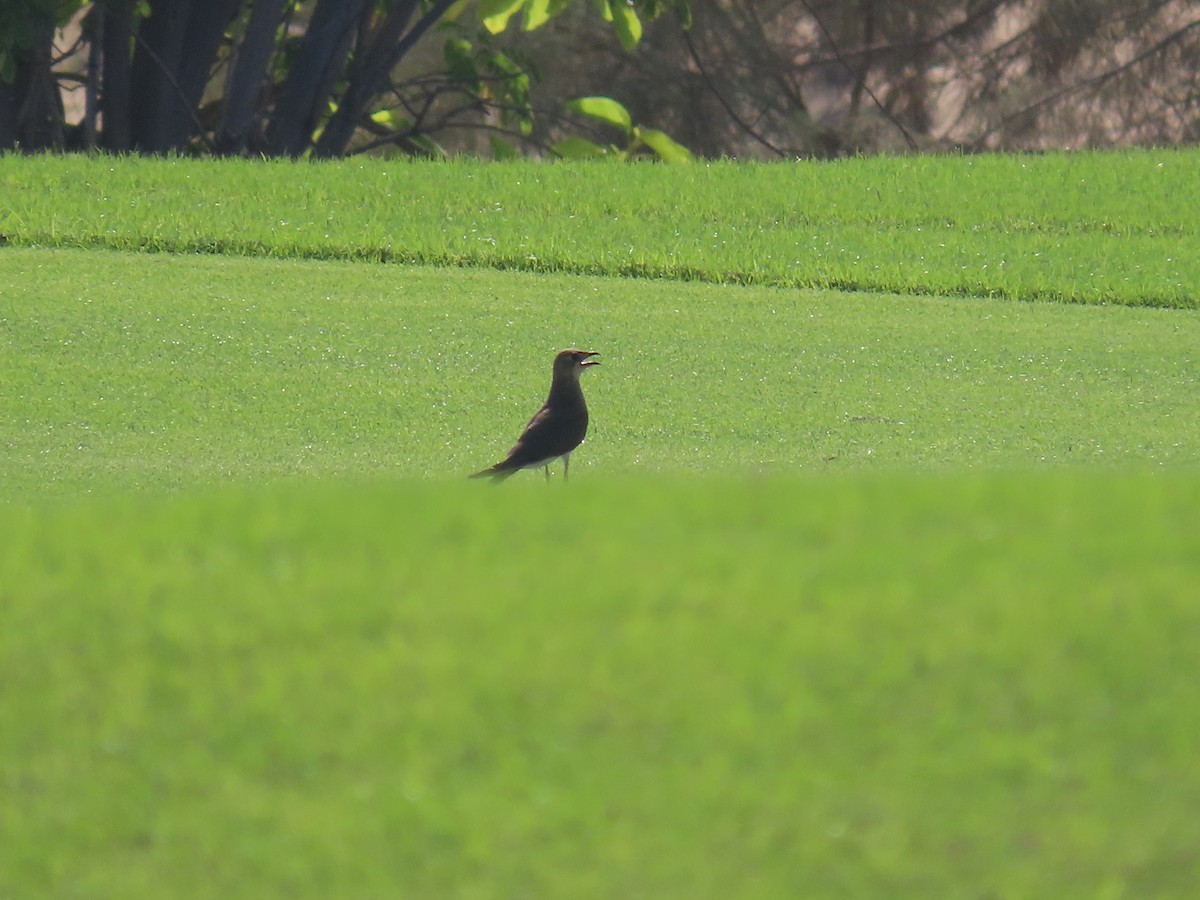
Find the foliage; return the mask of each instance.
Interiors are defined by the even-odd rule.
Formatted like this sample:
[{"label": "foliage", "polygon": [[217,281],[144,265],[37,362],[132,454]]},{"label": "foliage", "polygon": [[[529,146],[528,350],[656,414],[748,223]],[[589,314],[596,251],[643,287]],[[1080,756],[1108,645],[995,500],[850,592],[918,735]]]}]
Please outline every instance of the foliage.
[{"label": "foliage", "polygon": [[[38,78],[9,89],[13,102],[0,95],[0,145],[30,150],[61,145],[154,153],[203,150],[224,154],[336,156],[389,145],[413,153],[438,153],[437,134],[459,128],[501,130],[528,146],[533,112],[528,87],[537,70],[529,61],[500,47],[494,39],[520,11],[524,30],[537,29],[572,5],[568,0],[485,0],[476,8],[459,0],[318,0],[310,5],[281,0],[136,0],[95,0],[89,6],[80,40],[63,55],[76,58],[75,71],[58,75],[85,86],[83,120],[68,134],[63,129],[64,111],[51,82],[50,28],[41,4],[10,23],[0,44],[0,76],[20,65],[36,68]],[[631,50],[640,39],[642,17],[655,17],[669,9],[686,12],[686,0],[615,2],[602,8],[621,44]],[[431,34],[447,31],[443,70],[402,72],[401,62]],[[57,128],[36,130],[29,121],[57,123]],[[60,0],[63,8],[79,9],[79,0]]]},{"label": "foliage", "polygon": [[569,159],[583,159],[605,157],[626,160],[632,159],[642,151],[649,151],[664,162],[673,163],[689,162],[693,159],[691,153],[660,130],[645,128],[634,125],[627,109],[615,100],[605,97],[586,97],[570,101],[567,105],[570,109],[600,121],[619,130],[624,137],[625,147],[610,145],[606,147],[577,136],[564,139],[556,143],[552,149],[561,157]]},{"label": "foliage", "polygon": [[62,25],[83,5],[84,0],[11,0],[0,5],[0,82],[11,83],[16,80],[18,65],[24,60],[35,45],[44,40],[53,26]]},{"label": "foliage", "polygon": [[[934,149],[1062,148],[1195,143],[1200,19],[1191,0],[707,0],[694,14],[686,0],[94,0],[75,28],[53,45],[54,26],[79,9],[81,0],[14,0],[0,5],[0,147],[215,152],[220,154],[332,156],[394,148],[409,154],[487,153],[556,156],[552,148],[617,157],[631,149],[677,156],[675,145],[701,156],[835,156]],[[619,142],[620,154],[563,112],[563,103],[599,93],[618,99],[652,140]],[[441,40],[466,40],[479,78],[442,66]],[[654,24],[665,12],[675,24]]]}]

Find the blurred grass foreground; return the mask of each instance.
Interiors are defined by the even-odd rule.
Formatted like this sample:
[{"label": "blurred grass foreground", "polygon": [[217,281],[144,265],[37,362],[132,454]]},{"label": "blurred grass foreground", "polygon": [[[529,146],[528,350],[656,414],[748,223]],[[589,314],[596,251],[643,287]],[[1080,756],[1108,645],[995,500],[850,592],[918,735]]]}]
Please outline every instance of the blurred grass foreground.
[{"label": "blurred grass foreground", "polygon": [[580,479],[567,493],[529,479],[506,490],[433,483],[248,487],[171,498],[116,496],[53,510],[4,509],[0,619],[0,762],[4,777],[0,893],[16,896],[594,896],[948,895],[964,889],[1001,896],[1186,895],[1194,881],[1197,710],[1196,499],[1194,478],[1108,473],[1048,477],[941,476],[769,479]]}]

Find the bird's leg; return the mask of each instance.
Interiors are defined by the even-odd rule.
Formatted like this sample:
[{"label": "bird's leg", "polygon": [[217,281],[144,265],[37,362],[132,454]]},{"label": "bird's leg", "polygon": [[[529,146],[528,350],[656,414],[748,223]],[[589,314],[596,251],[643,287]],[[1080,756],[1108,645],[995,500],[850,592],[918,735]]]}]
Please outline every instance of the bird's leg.
[{"label": "bird's leg", "polygon": [[563,455],[564,469],[564,484],[567,482],[569,470],[569,463],[570,453]]},{"label": "bird's leg", "polygon": [[545,479],[548,484],[550,477],[550,467],[548,462],[544,467]]}]

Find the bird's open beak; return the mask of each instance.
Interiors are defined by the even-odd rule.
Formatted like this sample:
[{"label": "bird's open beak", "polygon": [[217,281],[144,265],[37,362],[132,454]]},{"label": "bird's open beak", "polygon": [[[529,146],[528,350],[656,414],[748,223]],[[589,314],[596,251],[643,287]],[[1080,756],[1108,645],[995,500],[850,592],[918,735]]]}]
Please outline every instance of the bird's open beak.
[{"label": "bird's open beak", "polygon": [[580,362],[581,367],[596,365],[600,364],[599,360],[590,358],[598,355],[598,351],[589,351],[586,358]]}]

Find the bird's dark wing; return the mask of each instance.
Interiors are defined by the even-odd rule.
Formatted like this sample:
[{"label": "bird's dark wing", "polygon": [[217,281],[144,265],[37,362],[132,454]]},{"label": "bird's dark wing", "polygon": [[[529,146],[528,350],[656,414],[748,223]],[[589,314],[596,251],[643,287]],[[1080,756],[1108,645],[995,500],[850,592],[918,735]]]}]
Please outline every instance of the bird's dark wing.
[{"label": "bird's dark wing", "polygon": [[554,459],[572,451],[584,440],[588,423],[586,409],[572,410],[553,409],[546,404],[530,419],[518,440],[501,462],[476,474],[481,475],[504,475]]},{"label": "bird's dark wing", "polygon": [[586,434],[588,420],[586,408],[582,406],[569,408],[543,406],[531,419],[509,454],[519,453],[527,460],[526,464],[556,458],[572,451],[582,442]]}]

